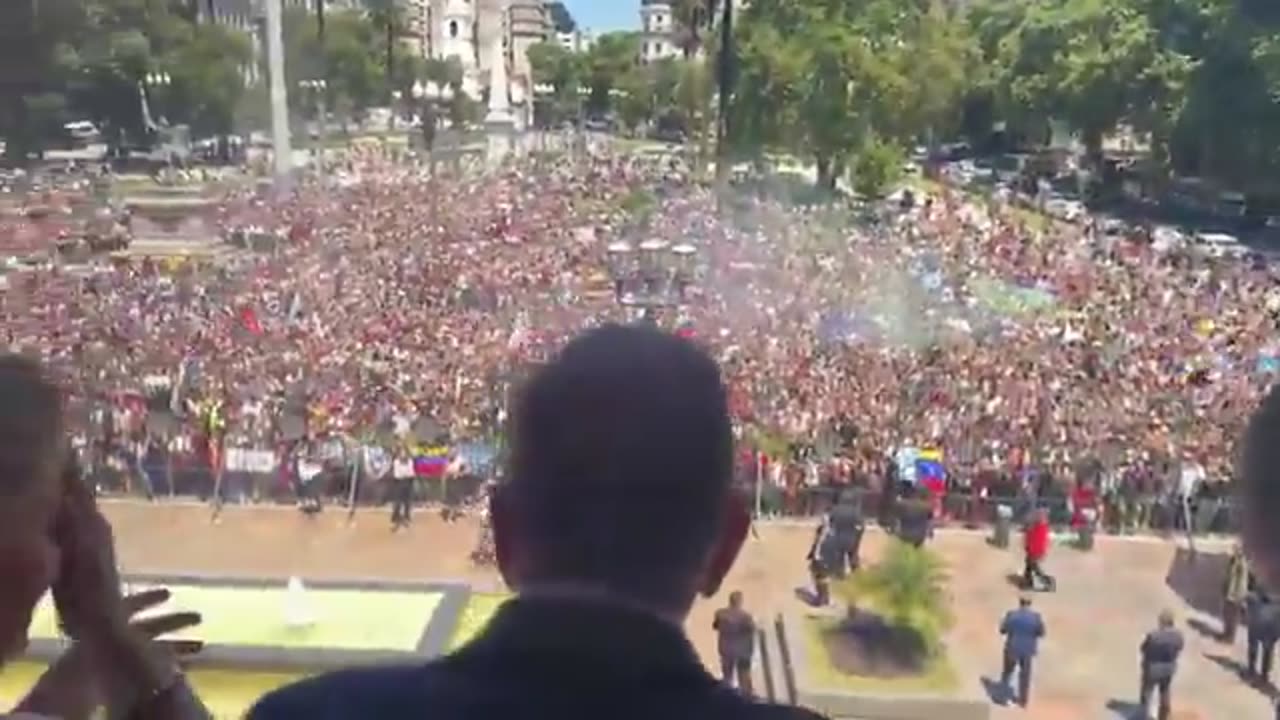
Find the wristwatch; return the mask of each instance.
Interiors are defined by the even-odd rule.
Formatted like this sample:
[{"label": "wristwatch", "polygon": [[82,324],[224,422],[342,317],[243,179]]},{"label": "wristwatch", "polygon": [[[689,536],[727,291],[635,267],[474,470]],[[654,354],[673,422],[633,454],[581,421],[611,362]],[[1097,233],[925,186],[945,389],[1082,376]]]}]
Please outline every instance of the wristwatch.
[{"label": "wristwatch", "polygon": [[165,680],[146,692],[137,700],[132,709],[126,716],[126,720],[148,720],[157,715],[156,710],[158,705],[162,703],[181,687],[185,684],[185,675],[180,667],[175,663],[171,667],[169,674]]}]

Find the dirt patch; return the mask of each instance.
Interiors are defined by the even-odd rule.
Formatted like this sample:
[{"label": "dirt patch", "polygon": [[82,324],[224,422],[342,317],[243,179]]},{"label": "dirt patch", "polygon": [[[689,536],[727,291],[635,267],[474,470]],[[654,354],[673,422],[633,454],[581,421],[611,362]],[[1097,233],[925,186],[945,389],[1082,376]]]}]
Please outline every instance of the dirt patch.
[{"label": "dirt patch", "polygon": [[927,671],[929,656],[924,638],[914,629],[889,624],[883,617],[867,611],[858,611],[834,626],[823,630],[821,636],[831,665],[841,673],[864,677],[888,679],[907,678],[922,675]]}]

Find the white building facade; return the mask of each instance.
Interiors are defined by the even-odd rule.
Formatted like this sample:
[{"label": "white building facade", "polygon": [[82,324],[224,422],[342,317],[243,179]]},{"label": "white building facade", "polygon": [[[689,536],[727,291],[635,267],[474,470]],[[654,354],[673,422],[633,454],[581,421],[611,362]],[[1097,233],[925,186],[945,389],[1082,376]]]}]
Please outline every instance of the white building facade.
[{"label": "white building facade", "polygon": [[641,60],[646,63],[654,62],[661,59],[680,56],[681,52],[678,44],[677,27],[673,14],[673,8],[669,0],[642,0],[640,11],[641,19]]}]

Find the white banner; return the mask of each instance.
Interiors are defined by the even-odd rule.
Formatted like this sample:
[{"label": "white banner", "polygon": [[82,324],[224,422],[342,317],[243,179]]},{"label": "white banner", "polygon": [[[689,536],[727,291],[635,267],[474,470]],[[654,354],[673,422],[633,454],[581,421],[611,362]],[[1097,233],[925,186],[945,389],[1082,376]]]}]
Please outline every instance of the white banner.
[{"label": "white banner", "polygon": [[276,454],[272,451],[233,447],[226,450],[225,457],[225,469],[234,472],[269,473],[274,472],[277,466]]}]

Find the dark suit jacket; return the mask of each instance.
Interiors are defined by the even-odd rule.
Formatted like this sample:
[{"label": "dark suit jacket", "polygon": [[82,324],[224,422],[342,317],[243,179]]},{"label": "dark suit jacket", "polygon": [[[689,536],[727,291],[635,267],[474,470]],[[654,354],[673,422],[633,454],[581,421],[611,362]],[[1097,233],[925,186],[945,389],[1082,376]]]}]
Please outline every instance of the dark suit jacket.
[{"label": "dark suit jacket", "polygon": [[1180,632],[1173,628],[1152,630],[1145,637],[1140,647],[1142,672],[1148,679],[1159,680],[1173,677],[1176,671],[1177,661],[1185,643]]},{"label": "dark suit jacket", "polygon": [[680,629],[645,613],[594,602],[543,598],[517,598],[504,605],[477,640],[448,656],[421,666],[351,669],[303,681],[265,696],[250,713],[251,720],[367,720],[425,718],[436,720],[575,720],[820,720],[821,716],[799,708],[754,703],[716,681],[705,669]]}]

